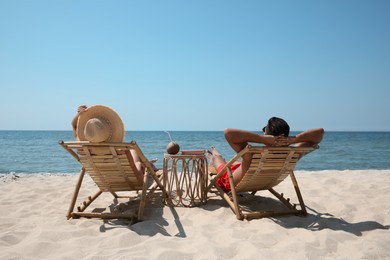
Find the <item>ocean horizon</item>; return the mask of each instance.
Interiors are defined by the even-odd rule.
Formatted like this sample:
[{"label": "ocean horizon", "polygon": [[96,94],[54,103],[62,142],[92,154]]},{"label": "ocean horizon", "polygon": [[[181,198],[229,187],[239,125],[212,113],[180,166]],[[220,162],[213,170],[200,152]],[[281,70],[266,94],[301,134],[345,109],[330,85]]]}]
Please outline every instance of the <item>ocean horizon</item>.
[{"label": "ocean horizon", "polygon": [[[73,141],[73,131],[61,130],[0,130],[0,174],[27,174],[42,173],[61,174],[66,173],[71,174],[80,172],[80,164],[72,157],[57,143],[61,140],[68,141]],[[309,171],[338,170],[373,170],[390,169],[390,132],[384,131],[326,131],[319,149],[302,158],[298,164],[296,170]],[[226,142],[223,135],[223,131],[169,131],[172,139],[180,145],[181,150],[202,149],[208,149],[212,146],[216,147],[227,160],[233,157],[235,153]],[[161,168],[166,147],[171,140],[165,131],[126,131],[125,142],[135,140],[138,144],[148,159],[157,158],[156,166]],[[299,132],[291,132],[292,136]]]}]

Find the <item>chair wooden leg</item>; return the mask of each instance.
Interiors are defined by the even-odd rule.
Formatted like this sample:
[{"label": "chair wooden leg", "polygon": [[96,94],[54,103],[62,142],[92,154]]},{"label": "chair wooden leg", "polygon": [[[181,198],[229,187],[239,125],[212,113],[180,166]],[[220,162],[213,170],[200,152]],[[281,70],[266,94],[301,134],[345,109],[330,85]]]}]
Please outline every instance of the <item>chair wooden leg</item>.
[{"label": "chair wooden leg", "polygon": [[295,175],[293,171],[290,171],[290,176],[294,186],[298,199],[300,204],[301,210],[304,215],[307,215],[306,207],[304,203],[303,198],[300,191],[297,180],[296,179]]},{"label": "chair wooden leg", "polygon": [[78,195],[80,188],[85,174],[85,170],[83,167],[80,172],[78,180],[75,188],[71,202],[68,210],[67,217],[68,221],[72,216],[72,213],[74,210],[75,205]]},{"label": "chair wooden leg", "polygon": [[143,177],[143,186],[141,195],[139,208],[138,213],[138,221],[141,221],[143,216],[144,209],[146,202],[147,183],[148,174],[149,173],[145,173]]},{"label": "chair wooden leg", "polygon": [[290,202],[290,199],[289,198],[285,198],[283,194],[284,193],[280,193],[276,192],[273,188],[271,188],[267,190],[269,191],[283,203],[284,205],[292,210],[295,210],[294,204],[293,206]]},{"label": "chair wooden leg", "polygon": [[239,206],[237,194],[235,190],[235,186],[233,180],[233,175],[229,167],[228,170],[228,175],[231,188],[231,192],[233,201],[233,209],[237,219],[241,220],[243,219],[243,215],[242,217],[240,206]]},{"label": "chair wooden leg", "polygon": [[78,212],[83,212],[96,198],[102,194],[102,191],[99,190],[99,191],[95,193],[92,197],[90,195],[87,200],[86,200],[81,204],[83,205],[78,207]]}]

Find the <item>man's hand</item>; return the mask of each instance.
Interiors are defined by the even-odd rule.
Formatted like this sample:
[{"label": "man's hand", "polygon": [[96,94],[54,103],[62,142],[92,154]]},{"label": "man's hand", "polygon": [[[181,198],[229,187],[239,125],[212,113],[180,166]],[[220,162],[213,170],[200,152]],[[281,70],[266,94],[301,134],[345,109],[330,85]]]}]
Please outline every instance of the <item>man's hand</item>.
[{"label": "man's hand", "polygon": [[273,145],[272,143],[272,146],[286,146],[290,145],[290,138],[288,137],[286,137],[282,135],[280,136],[273,137],[275,138]]}]

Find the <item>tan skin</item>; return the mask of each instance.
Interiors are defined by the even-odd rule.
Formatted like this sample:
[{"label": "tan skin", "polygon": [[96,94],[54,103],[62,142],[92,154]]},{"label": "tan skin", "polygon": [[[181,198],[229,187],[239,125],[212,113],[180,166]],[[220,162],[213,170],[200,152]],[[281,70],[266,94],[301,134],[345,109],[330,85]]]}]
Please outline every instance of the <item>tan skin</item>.
[{"label": "tan skin", "polygon": [[[145,168],[142,163],[138,155],[135,150],[131,149],[130,148],[129,152],[125,152],[130,161],[131,157],[134,162],[134,163],[136,170],[136,174],[137,178],[140,183],[143,183],[143,175],[145,171]],[[72,126],[73,134],[76,141],[80,140],[77,134],[77,123],[79,115],[84,112],[87,108],[87,106],[86,105],[82,105],[78,107],[76,115],[74,117],[71,122]],[[157,170],[153,164],[156,160],[151,160],[152,166]]]},{"label": "tan skin", "polygon": [[73,119],[72,120],[71,125],[72,123],[72,128],[74,137],[76,141],[78,141],[80,140],[77,134],[77,125],[78,119],[80,114],[84,112],[87,108],[87,106],[86,105],[82,105],[78,107],[77,112]]},{"label": "tan skin", "polygon": [[[283,136],[274,136],[268,134],[266,128],[264,135],[249,131],[240,129],[227,128],[224,132],[224,135],[227,141],[234,151],[238,153],[247,146],[249,142],[263,144],[267,146],[287,146],[291,145],[299,147],[307,147],[314,146],[321,142],[324,134],[324,128],[318,128],[312,129],[302,132],[295,136],[291,136],[287,137]],[[251,159],[251,155],[243,155],[241,165],[233,172],[233,182],[236,184],[240,182],[249,167]],[[210,157],[212,165],[217,169],[222,164],[226,164],[226,160],[221,156],[215,147],[212,147]]]}]

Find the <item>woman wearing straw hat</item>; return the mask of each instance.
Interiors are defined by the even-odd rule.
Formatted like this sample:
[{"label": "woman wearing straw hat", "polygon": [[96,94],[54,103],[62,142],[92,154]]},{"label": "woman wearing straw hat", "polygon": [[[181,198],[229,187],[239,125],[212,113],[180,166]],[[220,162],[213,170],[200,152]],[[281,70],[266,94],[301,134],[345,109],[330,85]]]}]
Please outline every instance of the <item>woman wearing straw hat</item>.
[{"label": "woman wearing straw hat", "polygon": [[[84,105],[79,106],[76,114],[72,121],[72,127],[75,140],[79,141],[102,142],[123,142],[125,133],[124,125],[120,117],[112,108],[101,105],[96,105],[88,107]],[[133,160],[137,170],[136,175],[141,184],[143,181],[143,176],[145,169],[136,151],[131,149],[127,155]],[[156,161],[156,159],[150,161],[153,167],[156,167],[152,164]]]}]

